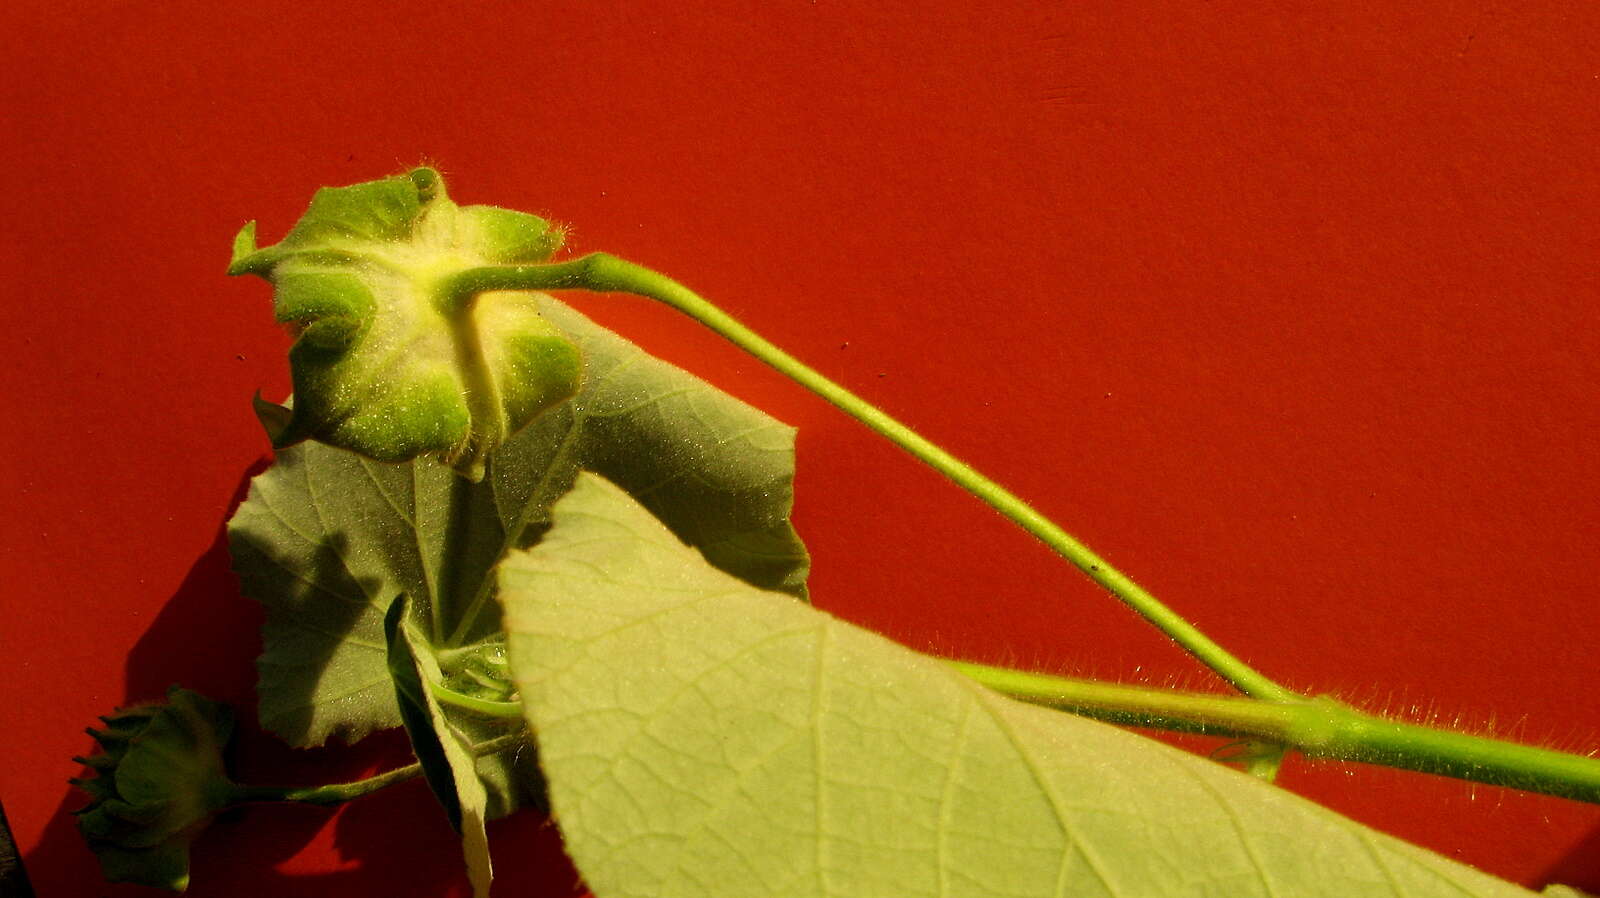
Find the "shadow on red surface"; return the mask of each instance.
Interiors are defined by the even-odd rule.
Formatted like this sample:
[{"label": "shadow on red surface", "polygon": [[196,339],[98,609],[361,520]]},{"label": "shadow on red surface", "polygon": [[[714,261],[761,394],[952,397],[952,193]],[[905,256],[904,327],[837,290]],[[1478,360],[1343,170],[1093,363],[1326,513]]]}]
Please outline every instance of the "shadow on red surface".
[{"label": "shadow on red surface", "polygon": [[[224,815],[199,839],[193,856],[191,896],[293,895],[308,898],[344,898],[352,893],[403,896],[469,895],[456,840],[430,793],[419,780],[394,787],[335,811],[303,806],[255,806]],[[257,783],[304,784],[350,780],[411,762],[410,748],[400,730],[377,734],[354,746],[294,750],[256,725],[253,658],[260,653],[261,608],[241,595],[232,571],[222,527],[129,656],[124,704],[159,698],[175,682],[234,705],[238,722],[231,768],[239,780]],[[525,811],[490,825],[498,883],[510,893],[564,897],[585,894],[548,818]],[[40,842],[24,861],[39,895],[95,894],[109,896],[149,896],[151,889],[100,884],[96,862],[77,833],[70,812],[86,803],[86,797],[63,784],[62,798]],[[1595,829],[1542,876],[1540,881],[1562,883],[1600,894],[1600,828]],[[253,466],[238,483],[228,513],[244,498],[250,478],[267,467],[264,462]],[[82,751],[91,752],[93,742],[85,735]]]},{"label": "shadow on red surface", "polygon": [[1600,827],[1596,827],[1559,861],[1546,870],[1541,877],[1541,881],[1572,886],[1590,894],[1600,894]]},{"label": "shadow on red surface", "polygon": [[[351,894],[415,896],[469,895],[457,839],[424,783],[411,780],[336,810],[290,805],[257,805],[224,813],[197,841],[191,861],[191,896],[293,895],[308,898],[342,898]],[[414,760],[401,730],[376,734],[355,745],[293,750],[257,725],[253,662],[260,651],[261,608],[241,595],[230,562],[222,526],[128,657],[123,705],[159,698],[170,684],[182,685],[234,706],[237,723],[230,768],[239,781],[264,784],[307,784],[355,780]],[[576,873],[562,851],[558,832],[546,817],[526,811],[490,825],[498,881],[521,894],[563,897],[584,894]],[[71,812],[87,803],[85,795],[63,784],[63,796],[39,843],[24,861],[40,895],[77,894],[98,880],[97,863],[76,831]],[[263,460],[246,472],[229,503],[229,515],[244,498],[250,479],[268,466]],[[94,885],[96,895],[158,895],[142,887]],[[94,743],[85,735],[83,753],[90,754]]]}]

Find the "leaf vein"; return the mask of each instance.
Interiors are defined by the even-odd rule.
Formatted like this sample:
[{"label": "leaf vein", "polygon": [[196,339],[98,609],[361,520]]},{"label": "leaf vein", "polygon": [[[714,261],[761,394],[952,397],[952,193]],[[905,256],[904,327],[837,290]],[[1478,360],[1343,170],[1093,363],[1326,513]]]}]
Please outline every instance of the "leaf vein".
[{"label": "leaf vein", "polygon": [[1063,849],[1057,877],[1055,895],[1066,896],[1068,860],[1073,847],[1083,856],[1089,868],[1111,895],[1121,894],[1108,878],[1101,861],[1084,841],[1067,815],[1063,801],[1037,761],[1006,718],[1005,714],[996,708],[993,703],[1006,700],[967,680],[964,684],[982,705],[997,728],[1011,745],[1048,802],[1062,836],[1068,843]]}]

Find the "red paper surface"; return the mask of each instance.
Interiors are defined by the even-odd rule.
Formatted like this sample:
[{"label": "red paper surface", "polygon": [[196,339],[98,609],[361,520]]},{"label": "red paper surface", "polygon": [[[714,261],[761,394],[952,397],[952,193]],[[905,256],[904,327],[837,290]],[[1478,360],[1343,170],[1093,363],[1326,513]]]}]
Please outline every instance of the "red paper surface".
[{"label": "red paper surface", "polygon": [[[236,704],[249,721],[260,615],[229,573],[219,529],[266,453],[248,398],[287,391],[286,363],[264,284],[223,278],[232,233],[252,217],[274,241],[319,186],[367,180],[428,160],[445,170],[456,198],[542,212],[572,225],[576,251],[606,249],[671,274],[1034,502],[1239,655],[1294,686],[1419,718],[1582,752],[1600,748],[1595,615],[1600,271],[1600,12],[1591,4],[964,3],[528,4],[80,2],[66,8],[27,0],[0,11],[5,180],[0,240],[0,794],[41,896],[141,895],[103,885],[66,812],[84,801],[65,784],[95,715],[180,682]],[[622,298],[577,297],[580,309],[800,428],[797,523],[815,556],[816,604],[922,649],[1131,681],[1213,688],[1210,678],[1082,577],[986,509],[801,390],[669,311]],[[465,884],[451,834],[419,785],[343,810],[266,807],[218,824],[199,842],[191,895],[459,895]],[[1557,880],[1600,891],[1600,808],[1417,775],[1292,760],[1281,782],[1366,822],[1531,886]],[[293,752],[246,726],[238,760],[250,779],[307,782],[360,775],[407,759],[395,738],[352,749]],[[575,878],[546,822],[524,815],[491,827],[502,894],[569,894]]]}]

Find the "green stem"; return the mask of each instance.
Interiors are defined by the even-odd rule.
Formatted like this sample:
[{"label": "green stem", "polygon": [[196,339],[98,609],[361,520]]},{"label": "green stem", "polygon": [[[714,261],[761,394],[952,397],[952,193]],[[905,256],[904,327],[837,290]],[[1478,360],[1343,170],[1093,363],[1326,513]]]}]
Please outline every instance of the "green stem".
[{"label": "green stem", "polygon": [[474,314],[474,303],[468,302],[453,308],[448,318],[453,332],[457,369],[463,373],[466,399],[473,424],[471,442],[461,450],[461,458],[450,461],[472,483],[482,479],[486,471],[483,446],[497,446],[506,436],[506,418],[496,380],[489,376],[489,366],[485,361],[481,335]]},{"label": "green stem", "polygon": [[506,702],[483,699],[457,692],[440,683],[429,680],[426,684],[434,698],[442,704],[454,706],[486,716],[505,719],[523,719],[523,714],[521,702]]},{"label": "green stem", "polygon": [[1172,640],[1247,695],[1285,702],[1300,697],[1261,674],[1212,640],[1094,552],[1010,492],[869,403],[800,362],[674,280],[608,254],[596,253],[562,264],[486,267],[459,272],[444,287],[459,302],[489,290],[582,289],[600,292],[628,292],[655,299],[685,313],[853,417],[941,473],[1032,534],[1167,635]]},{"label": "green stem", "polygon": [[[413,763],[372,777],[352,782],[305,787],[238,786],[232,796],[232,802],[295,802],[326,806],[333,806],[370,794],[388,786],[418,777],[423,773],[421,763]],[[471,750],[474,756],[490,755],[526,742],[527,732],[518,731],[477,744]]]},{"label": "green stem", "polygon": [[1356,710],[1329,697],[1303,698],[1284,702],[1177,692],[1030,673],[961,661],[950,662],[957,671],[999,692],[1023,700],[1122,724],[1204,734],[1261,739],[1293,748],[1307,757],[1367,763],[1422,772],[1600,804],[1600,759],[1384,719]]}]

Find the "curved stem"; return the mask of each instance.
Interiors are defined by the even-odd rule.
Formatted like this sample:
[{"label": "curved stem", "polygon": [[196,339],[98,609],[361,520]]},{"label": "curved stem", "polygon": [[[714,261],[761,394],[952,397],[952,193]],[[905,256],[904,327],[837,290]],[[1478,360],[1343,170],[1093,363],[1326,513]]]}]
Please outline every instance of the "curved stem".
[{"label": "curved stem", "polygon": [[[295,802],[326,806],[337,805],[370,794],[388,786],[418,777],[423,773],[421,763],[414,763],[364,779],[345,783],[305,787],[238,786],[232,798],[233,802]],[[474,756],[490,755],[526,742],[527,732],[519,730],[475,745],[470,749]]]},{"label": "curved stem", "polygon": [[1214,735],[1256,738],[1291,747],[1307,757],[1375,764],[1535,792],[1600,804],[1600,759],[1384,719],[1355,709],[1326,696],[1279,702],[1171,691],[1037,674],[961,661],[949,661],[957,671],[997,691],[1022,700],[1121,724]]},{"label": "curved stem", "polygon": [[523,718],[521,702],[506,702],[483,699],[454,691],[440,683],[429,680],[426,685],[434,698],[442,704],[454,706],[483,715],[498,718],[519,720]]},{"label": "curved stem", "polygon": [[460,298],[491,290],[580,289],[602,292],[628,292],[655,299],[685,313],[853,417],[930,466],[1032,534],[1167,635],[1173,641],[1247,695],[1283,702],[1299,696],[1274,682],[1226,650],[1071,535],[1010,492],[869,403],[799,361],[674,280],[608,254],[596,253],[562,264],[487,267],[468,270],[453,276],[444,288]]}]

